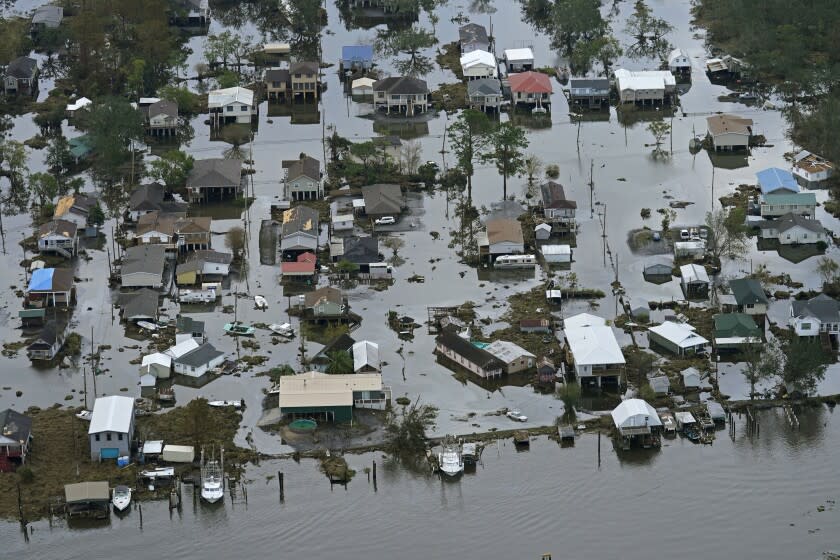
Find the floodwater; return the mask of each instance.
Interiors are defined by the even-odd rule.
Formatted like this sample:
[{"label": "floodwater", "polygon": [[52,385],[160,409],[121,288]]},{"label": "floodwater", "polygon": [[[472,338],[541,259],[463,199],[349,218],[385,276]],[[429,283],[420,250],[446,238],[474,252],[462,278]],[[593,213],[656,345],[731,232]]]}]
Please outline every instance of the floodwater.
[{"label": "floodwater", "polygon": [[[453,482],[388,467],[377,453],[346,457],[358,475],[345,487],[331,487],[314,461],[267,461],[248,470],[247,505],[240,488],[235,500],[212,506],[194,504],[189,490],[184,491],[184,510],[170,517],[166,502],[143,503],[143,529],[136,509],[121,519],[114,514],[106,527],[67,531],[61,522],[51,530],[45,521],[37,522],[27,544],[17,523],[0,523],[0,538],[8,555],[20,558],[107,558],[119,551],[147,551],[179,558],[223,558],[231,555],[336,558],[391,558],[539,559],[546,551],[561,559],[614,558],[646,560],[651,557],[698,559],[716,558],[815,559],[838,545],[836,529],[840,521],[837,464],[840,445],[840,419],[825,406],[802,415],[799,431],[790,430],[780,409],[760,413],[760,436],[747,437],[742,420],[737,419],[734,442],[723,429],[712,446],[695,445],[683,439],[666,440],[662,450],[619,457],[605,437],[601,441],[601,464],[598,468],[598,437],[593,434],[580,437],[573,448],[562,448],[543,437],[533,442],[529,452],[516,452],[509,441],[487,447],[477,470]],[[376,460],[378,477],[376,491],[362,470]],[[285,474],[285,503],[280,503],[276,472]]]},{"label": "floodwater", "polygon": [[[311,462],[267,464],[248,472],[255,490],[264,486],[263,477],[281,468],[287,472],[287,503],[280,507],[270,492],[250,491],[250,504],[187,511],[170,524],[163,504],[148,506],[143,534],[134,514],[102,531],[119,530],[122,544],[160,541],[162,550],[190,555],[198,541],[206,551],[304,552],[323,558],[338,545],[357,556],[439,557],[534,557],[552,549],[556,557],[640,557],[651,541],[674,554],[705,559],[742,546],[742,556],[813,557],[833,543],[827,527],[837,526],[836,513],[813,513],[836,486],[836,452],[840,431],[825,409],[797,435],[788,434],[775,420],[768,420],[758,441],[720,439],[712,448],[674,443],[652,458],[620,462],[607,450],[600,472],[595,467],[596,438],[586,436],[571,450],[540,442],[527,454],[487,452],[484,469],[454,485],[381,469],[379,493],[374,494],[360,475],[347,489],[330,490]],[[727,89],[709,83],[701,68],[706,55],[701,31],[690,28],[690,1],[650,0],[652,10],[675,25],[669,40],[689,53],[693,64],[692,83],[673,122],[673,151],[670,158],[653,160],[645,121],[624,126],[613,108],[607,120],[582,122],[579,132],[556,81],[549,127],[529,130],[530,152],[557,166],[568,196],[577,200],[579,229],[573,267],[581,285],[608,293],[616,271],[603,261],[600,215],[606,213],[606,233],[612,257],[633,307],[682,296],[677,279],[659,286],[643,281],[642,269],[653,258],[634,254],[626,242],[628,229],[659,225],[657,210],[673,200],[693,203],[678,211],[673,226],[698,225],[720,197],[742,183],[754,183],[754,172],[769,166],[788,167],[782,156],[791,150],[781,112],[717,100]],[[422,195],[409,217],[417,226],[396,232],[406,241],[392,287],[382,293],[361,285],[347,292],[352,310],[364,318],[353,338],[379,342],[384,378],[395,398],[404,394],[439,406],[437,435],[511,428],[508,419],[484,414],[505,407],[522,409],[532,426],[550,424],[564,411],[561,402],[526,387],[507,387],[491,392],[472,383],[462,384],[433,359],[434,338],[419,328],[413,341],[401,342],[384,321],[390,309],[424,324],[428,307],[476,302],[478,315],[497,323],[510,295],[538,286],[542,274],[515,282],[460,264],[450,244],[454,207],[442,192]],[[383,121],[368,118],[371,108],[345,99],[334,67],[325,70],[327,86],[318,121],[271,115],[264,101],[250,152],[255,163],[254,200],[246,212],[250,255],[247,274],[233,281],[232,291],[266,295],[269,311],[255,311],[246,299],[239,299],[236,318],[248,322],[284,322],[286,302],[275,266],[260,264],[259,229],[272,204],[281,198],[281,161],[305,152],[324,160],[323,132],[333,126],[341,135],[358,142],[377,135]],[[84,350],[107,344],[95,393],[139,395],[137,366],[128,363],[145,352],[146,344],[125,336],[106,281],[107,255],[94,249],[76,267],[78,302],[70,326],[84,337]],[[196,396],[247,401],[238,443],[251,431],[258,449],[270,454],[289,450],[279,439],[256,428],[267,379],[256,372],[287,363],[300,370],[297,342],[273,345],[267,331],[257,331],[260,350],[237,349],[235,339],[223,336],[222,324],[232,319],[221,307],[235,302],[227,291],[216,308],[181,309],[207,324],[209,340],[224,352],[269,356],[265,368],[221,378],[201,388],[176,387],[180,404]],[[83,365],[49,370],[34,368],[21,351],[0,367],[0,408],[83,404]],[[689,153],[689,138],[706,131],[705,116],[721,110],[751,117],[770,145],[751,151],[746,168],[714,168],[706,152]],[[20,239],[31,233],[29,216],[3,217],[6,234],[0,283],[8,288],[0,293],[0,340],[20,340],[15,289],[25,286]],[[533,43],[539,66],[557,63],[545,37],[522,22],[518,4],[501,2],[493,19],[498,50]],[[747,260],[724,262],[723,276],[736,276],[762,264],[816,290],[813,258],[794,265],[772,253],[752,250]],[[94,539],[89,532],[49,532],[39,524],[29,550],[43,549],[44,557],[64,556],[65,546],[87,556],[92,547],[110,546],[113,539]],[[323,35],[324,59],[336,61],[342,45],[371,41],[376,30],[344,30],[334,5],[328,2],[329,32]],[[445,128],[455,116],[442,113],[426,122],[428,133],[418,138],[424,159],[451,166],[451,155],[441,153]],[[502,180],[492,165],[479,165],[473,180],[476,206],[489,206],[502,198]],[[183,148],[197,158],[220,157],[231,145],[211,140],[202,116],[192,121],[196,136]],[[442,9],[436,33],[443,43],[457,38],[457,25],[449,19],[469,7],[455,3]],[[721,387],[734,398],[744,398],[748,389],[736,366],[721,366]],[[244,222],[235,212],[213,222],[213,248],[224,250],[224,232]],[[13,136],[23,141],[38,132],[27,115],[14,120]],[[822,394],[840,393],[840,369],[834,364],[819,389]],[[620,2],[613,27],[621,31],[633,2]],[[202,36],[191,39],[190,67],[201,61]],[[436,70],[427,77],[431,85],[455,80],[449,71]],[[608,296],[594,312],[612,319],[615,301]],[[784,323],[787,303],[775,302],[770,317]],[[509,193],[524,195],[524,177],[509,181]],[[630,69],[654,68],[653,61],[622,61]],[[818,217],[836,232],[839,223],[818,207]],[[43,153],[31,153],[31,171],[43,168]],[[594,168],[594,206],[589,207],[589,167]],[[179,305],[164,299],[165,314],[175,317]],[[427,277],[423,284],[405,282],[414,273]],[[655,211],[646,223],[638,214],[643,207]],[[369,456],[350,460],[361,467],[372,460]],[[15,537],[15,526],[3,526],[4,536]],[[308,342],[307,355],[314,355],[321,346]],[[590,310],[574,303],[564,313]],[[478,413],[468,424],[462,420],[468,412]],[[240,31],[257,36],[253,24]],[[472,19],[486,24],[487,14]],[[105,228],[110,246],[111,222]]]}]

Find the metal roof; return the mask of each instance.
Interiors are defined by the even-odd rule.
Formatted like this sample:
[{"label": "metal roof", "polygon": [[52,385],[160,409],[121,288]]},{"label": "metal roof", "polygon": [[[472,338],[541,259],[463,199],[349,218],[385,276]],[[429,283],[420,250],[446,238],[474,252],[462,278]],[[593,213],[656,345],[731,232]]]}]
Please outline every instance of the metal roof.
[{"label": "metal roof", "polygon": [[94,482],[85,482],[65,485],[65,500],[67,504],[71,503],[95,501],[110,501],[110,491],[108,481],[96,481]]},{"label": "metal roof", "polygon": [[366,340],[353,343],[352,350],[354,365],[354,371],[358,371],[367,366],[378,370],[380,369],[379,348],[378,344]]},{"label": "metal roof", "polygon": [[543,255],[571,255],[571,249],[570,245],[542,245],[540,249]]},{"label": "metal roof", "polygon": [[193,338],[188,338],[164,351],[163,353],[171,358],[176,359],[199,347],[199,343]]},{"label": "metal roof", "polygon": [[566,340],[574,358],[575,365],[625,364],[625,359],[616,339],[613,329],[608,326],[599,326],[571,327],[566,326],[565,331]]},{"label": "metal roof", "polygon": [[528,71],[509,75],[509,84],[512,92],[537,93],[552,93],[551,81],[547,75],[539,72]]},{"label": "metal roof", "polygon": [[134,410],[134,399],[123,396],[109,396],[97,398],[94,404],[91,421],[88,433],[93,434],[109,431],[121,433],[128,433],[130,429]]},{"label": "metal roof", "polygon": [[606,326],[606,319],[601,317],[586,313],[581,313],[564,319],[564,328],[577,328],[589,326]]},{"label": "metal roof", "polygon": [[708,284],[710,281],[707,271],[704,267],[696,264],[688,264],[680,267],[681,277],[684,284],[697,283],[704,283]]},{"label": "metal roof", "polygon": [[[790,193],[779,190],[772,193],[762,196],[764,204],[773,205],[811,205],[816,206],[817,203],[815,193],[810,192],[808,193]],[[786,186],[783,190],[787,190]]]},{"label": "metal roof", "polygon": [[516,61],[534,61],[534,54],[532,48],[516,48],[514,49],[508,49],[504,50],[504,57],[507,62]]},{"label": "metal roof", "polygon": [[676,79],[670,71],[631,71],[624,69],[617,69],[614,73],[616,80],[618,90],[622,91],[626,89],[633,90],[648,90],[667,89],[676,85]]},{"label": "metal roof", "polygon": [[709,344],[708,340],[702,337],[695,332],[695,327],[688,324],[665,321],[664,323],[650,328],[649,331],[656,334],[681,348],[690,348],[695,346]]},{"label": "metal roof", "polygon": [[768,194],[781,189],[786,189],[794,193],[799,192],[800,188],[793,174],[786,170],[774,167],[760,171],[756,173],[757,180],[763,194]]},{"label": "metal roof", "polygon": [[240,103],[249,106],[253,106],[254,102],[254,91],[238,86],[236,87],[227,88],[211,91],[208,95],[208,109],[219,108],[234,103]]},{"label": "metal roof", "polygon": [[382,391],[382,376],[378,373],[369,373],[332,375],[314,371],[281,377],[278,384],[279,407],[282,413],[285,408],[353,406],[353,391]]},{"label": "metal roof", "polygon": [[523,348],[512,342],[507,341],[497,340],[486,346],[484,350],[488,352],[506,364],[508,364],[522,357],[536,358],[536,356]]},{"label": "metal roof", "polygon": [[618,405],[611,413],[612,418],[617,428],[621,429],[641,427],[650,427],[661,426],[662,424],[656,411],[652,406],[642,399],[627,399]]},{"label": "metal roof", "polygon": [[370,45],[349,45],[342,47],[342,61],[361,62],[367,62],[373,60],[373,47]]}]

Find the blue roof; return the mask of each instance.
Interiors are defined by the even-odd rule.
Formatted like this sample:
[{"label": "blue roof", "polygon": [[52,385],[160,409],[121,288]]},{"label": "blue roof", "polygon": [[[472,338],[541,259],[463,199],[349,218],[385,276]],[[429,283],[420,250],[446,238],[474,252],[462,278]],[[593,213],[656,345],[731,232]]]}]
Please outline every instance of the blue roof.
[{"label": "blue roof", "polygon": [[372,61],[373,57],[373,47],[370,45],[357,45],[355,46],[346,46],[342,47],[342,61]]},{"label": "blue roof", "polygon": [[786,189],[795,192],[799,192],[799,186],[794,177],[790,172],[779,168],[769,168],[759,172],[756,174],[762,194],[768,194],[781,189]]},{"label": "blue roof", "polygon": [[29,285],[29,291],[43,291],[52,289],[54,270],[54,268],[45,268],[43,269],[36,269],[32,274]]}]

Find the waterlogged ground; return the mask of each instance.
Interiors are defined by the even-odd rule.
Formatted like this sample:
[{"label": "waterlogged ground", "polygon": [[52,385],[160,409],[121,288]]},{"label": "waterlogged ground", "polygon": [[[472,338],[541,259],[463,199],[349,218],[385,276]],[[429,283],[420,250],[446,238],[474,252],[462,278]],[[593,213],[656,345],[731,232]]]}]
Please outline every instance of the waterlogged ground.
[{"label": "waterlogged ground", "polygon": [[[786,140],[786,125],[780,111],[718,101],[728,90],[709,83],[701,68],[706,55],[701,31],[690,28],[690,2],[649,2],[654,11],[675,25],[670,41],[688,52],[694,66],[691,86],[681,98],[681,107],[673,121],[673,137],[667,140],[670,158],[653,158],[645,120],[624,126],[613,109],[604,121],[571,123],[567,105],[556,81],[549,126],[529,129],[530,152],[558,166],[567,194],[578,201],[579,232],[573,267],[581,285],[608,293],[615,274],[609,258],[604,266],[600,216],[606,213],[606,236],[620,279],[634,307],[653,301],[683,297],[677,279],[660,286],[643,281],[642,268],[656,257],[634,254],[626,242],[628,231],[645,225],[657,229],[660,219],[656,211],[674,200],[692,203],[678,211],[674,226],[699,225],[718,198],[742,183],[753,183],[755,172],[769,166],[787,167],[782,155],[794,149]],[[542,278],[500,276],[461,265],[449,243],[454,224],[453,207],[442,193],[423,194],[409,220],[416,226],[396,228],[406,243],[400,254],[406,262],[395,270],[395,284],[382,293],[362,285],[347,292],[352,309],[364,319],[353,337],[379,342],[385,380],[397,397],[404,394],[441,408],[436,433],[467,433],[512,426],[504,417],[484,415],[502,407],[519,408],[529,416],[529,425],[547,425],[562,413],[562,404],[549,395],[536,395],[530,387],[508,387],[490,392],[472,383],[461,383],[433,359],[433,337],[420,328],[412,342],[401,342],[384,321],[390,309],[425,323],[427,306],[476,302],[478,315],[495,321],[504,313],[509,296],[536,287]],[[267,312],[253,310],[246,300],[239,300],[237,317],[245,322],[283,322],[287,300],[277,281],[278,267],[259,264],[259,222],[269,217],[269,206],[281,197],[281,161],[305,152],[323,159],[322,135],[326,124],[354,141],[375,137],[389,123],[367,117],[371,107],[346,100],[334,67],[325,70],[326,87],[318,124],[292,124],[292,117],[272,116],[264,101],[251,150],[256,170],[252,180],[255,200],[247,212],[250,256],[247,275],[233,281],[234,291],[265,295],[271,305]],[[146,342],[127,338],[112,305],[116,293],[106,285],[107,256],[103,250],[91,250],[91,260],[78,262],[78,302],[70,327],[83,335],[85,352],[90,348],[91,328],[95,345],[110,345],[103,353],[106,373],[96,378],[96,394],[139,394],[137,366],[128,363],[145,352]],[[0,367],[0,408],[82,404],[82,367],[42,370],[32,367],[22,352]],[[297,343],[272,344],[267,331],[259,331],[255,339],[262,346],[256,351],[239,348],[240,353],[268,356],[268,363],[239,377],[223,377],[200,389],[176,388],[179,403],[198,395],[218,399],[245,399],[247,406],[239,441],[256,426],[268,379],[255,373],[284,363],[300,369]],[[690,137],[705,132],[705,116],[722,110],[753,118],[756,131],[768,138],[768,146],[752,150],[747,166],[736,169],[714,168],[706,152],[693,155],[687,150]],[[29,216],[4,217],[5,241],[0,284],[8,288],[0,294],[0,339],[9,342],[22,338],[16,314],[21,302],[14,292],[25,285],[24,271],[17,265],[25,257],[17,241],[31,233]],[[503,3],[493,17],[498,50],[532,42],[539,66],[557,63],[546,38],[522,22],[517,4]],[[785,272],[811,290],[819,288],[813,258],[794,265],[774,253],[752,250],[747,260],[724,262],[723,276],[736,276],[764,264],[772,271]],[[326,60],[336,60],[342,45],[371,41],[375,30],[344,30],[334,6],[328,3],[329,31],[322,36]],[[223,336],[222,325],[233,317],[220,311],[235,300],[226,293],[219,306],[201,310],[180,309],[207,323],[210,342],[234,356],[238,354],[234,339]],[[425,122],[428,130],[419,137],[424,159],[437,161],[443,168],[452,164],[451,154],[442,153],[444,130],[454,116],[441,113]],[[502,198],[502,182],[494,167],[478,166],[473,182],[475,204],[486,207]],[[197,158],[219,157],[231,145],[210,139],[203,115],[192,121],[196,137],[183,148]],[[747,389],[737,365],[720,366],[722,392],[744,399]],[[224,250],[224,231],[243,223],[242,216],[228,208],[213,222],[213,247]],[[449,18],[468,7],[455,4],[442,9],[436,35],[445,43],[457,37],[457,26]],[[254,430],[255,442],[260,449],[271,453],[288,450],[276,437]],[[38,132],[28,114],[14,120],[14,137],[23,141]],[[833,365],[820,389],[821,393],[840,393],[840,370]],[[615,299],[610,295],[593,311],[611,319],[615,315]],[[619,1],[615,30],[621,30],[632,3]],[[431,85],[455,80],[449,71],[436,70],[427,77]],[[786,301],[772,304],[771,319],[784,323],[787,312]],[[192,39],[190,66],[201,61],[202,36]],[[43,168],[43,152],[31,152],[30,168],[34,172]],[[655,68],[654,61],[621,61],[630,69]],[[818,218],[835,231],[839,223],[819,208]],[[594,205],[589,206],[589,166],[594,167]],[[524,196],[524,179],[512,179],[510,191]],[[564,314],[590,310],[585,303],[564,308]],[[405,282],[414,273],[427,277],[423,284]],[[646,222],[638,214],[643,207],[655,211]],[[168,316],[177,314],[177,304],[166,302]],[[237,32],[258,35],[250,23]],[[313,355],[320,346],[309,342],[306,353]],[[469,422],[462,421],[469,412],[477,413]],[[832,248],[828,255],[838,259],[838,249]],[[473,17],[486,25],[487,15]],[[110,242],[111,222],[104,229]],[[78,134],[68,125],[67,136]],[[223,30],[216,22],[210,32]],[[391,63],[381,61],[386,73]],[[819,201],[827,194],[816,190]]]}]

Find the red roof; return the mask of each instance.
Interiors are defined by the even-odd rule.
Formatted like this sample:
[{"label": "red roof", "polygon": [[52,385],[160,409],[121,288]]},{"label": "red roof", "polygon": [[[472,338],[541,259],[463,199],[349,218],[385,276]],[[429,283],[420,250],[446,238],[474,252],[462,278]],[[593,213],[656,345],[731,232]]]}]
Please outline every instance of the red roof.
[{"label": "red roof", "polygon": [[311,263],[315,263],[317,259],[315,254],[311,252],[306,252],[299,255],[296,260],[300,263],[305,262]]},{"label": "red roof", "polygon": [[515,92],[532,93],[552,93],[552,88],[549,77],[545,74],[538,72],[529,71],[521,73],[513,74],[509,75],[509,82],[511,90]]},{"label": "red roof", "polygon": [[312,262],[283,262],[281,265],[281,273],[284,275],[295,275],[300,276],[313,275],[315,271],[315,264]]}]

